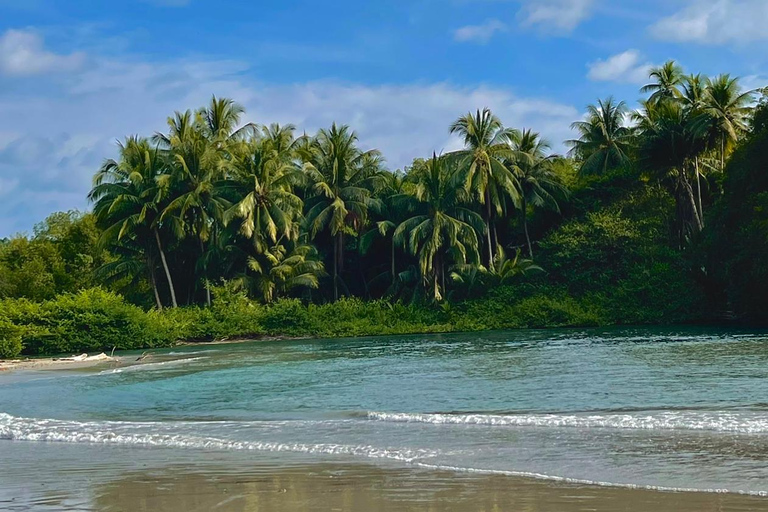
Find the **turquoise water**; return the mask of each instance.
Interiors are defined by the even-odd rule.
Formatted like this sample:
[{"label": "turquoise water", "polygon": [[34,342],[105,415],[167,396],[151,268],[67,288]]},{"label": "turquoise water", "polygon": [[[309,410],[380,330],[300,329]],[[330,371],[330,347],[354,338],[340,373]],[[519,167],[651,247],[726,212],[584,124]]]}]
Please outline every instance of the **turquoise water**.
[{"label": "turquoise water", "polygon": [[327,461],[359,461],[418,468],[441,468],[464,472],[486,472],[612,485],[757,493],[768,492],[768,336],[762,333],[685,329],[652,329],[527,331],[354,339],[268,342],[187,347],[158,351],[142,363],[108,364],[87,371],[35,372],[0,375],[0,488],[19,488],[19,481],[41,469],[87,470],[89,464],[111,467],[111,460],[140,460],[145,465],[159,465],[170,458],[191,463],[205,459],[225,460],[232,468],[267,460],[288,464]]}]

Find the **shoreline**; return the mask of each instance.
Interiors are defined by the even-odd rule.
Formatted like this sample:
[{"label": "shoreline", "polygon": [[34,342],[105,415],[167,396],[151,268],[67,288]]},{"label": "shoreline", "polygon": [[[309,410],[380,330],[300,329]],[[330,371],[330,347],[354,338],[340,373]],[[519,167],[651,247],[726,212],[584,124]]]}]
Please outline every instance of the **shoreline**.
[{"label": "shoreline", "polygon": [[519,476],[463,474],[450,471],[379,466],[370,464],[319,462],[314,464],[243,467],[243,474],[234,475],[215,467],[201,467],[193,471],[170,467],[154,472],[149,479],[140,472],[129,472],[96,490],[96,503],[104,508],[136,511],[165,510],[182,512],[193,509],[199,510],[201,505],[223,512],[243,512],[258,502],[258,509],[273,512],[304,510],[309,502],[318,510],[358,510],[400,512],[426,509],[454,512],[513,510],[534,510],[538,512],[604,512],[620,510],[627,512],[699,512],[703,510],[734,511],[768,510],[768,501],[763,497],[730,493],[677,491],[665,491],[642,488],[628,488],[547,481]]},{"label": "shoreline", "polygon": [[[210,340],[200,339],[186,339],[178,340],[170,346],[141,349],[120,350],[114,357],[109,356],[105,358],[81,361],[72,360],[75,356],[38,356],[10,359],[0,359],[0,374],[20,370],[51,370],[86,369],[108,362],[116,363],[120,365],[131,362],[137,362],[129,357],[119,355],[125,352],[145,352],[151,356],[156,350],[172,349],[176,347],[199,347],[262,342],[294,341],[309,340],[334,340],[364,338],[374,338],[384,336],[393,336],[383,332],[382,334],[372,334],[329,336],[305,335],[296,336],[286,335],[270,335],[236,336],[232,338],[222,338]],[[645,328],[653,327],[660,328],[664,327],[669,328],[680,327],[689,328],[704,327],[708,324],[693,323],[689,324],[626,325],[619,326],[614,325],[582,327],[578,326],[508,329],[513,331],[522,330],[537,331],[560,330],[581,330],[585,329],[596,330],[619,328],[620,329]],[[497,329],[486,330],[420,332],[403,333],[399,336],[478,334],[498,331]],[[743,330],[751,328],[741,325],[729,325],[719,324],[713,327],[734,330]],[[106,353],[93,352],[89,354],[97,355]],[[759,331],[766,328],[754,328]]]}]

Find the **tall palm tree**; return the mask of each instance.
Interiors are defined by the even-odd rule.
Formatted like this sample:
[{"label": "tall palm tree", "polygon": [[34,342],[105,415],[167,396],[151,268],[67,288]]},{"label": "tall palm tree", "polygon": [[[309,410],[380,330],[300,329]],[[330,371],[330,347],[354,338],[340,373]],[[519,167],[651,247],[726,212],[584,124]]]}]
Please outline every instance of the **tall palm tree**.
[{"label": "tall palm tree", "polygon": [[424,284],[432,287],[432,296],[437,302],[443,299],[445,288],[445,267],[447,258],[458,264],[479,263],[477,232],[481,232],[484,228],[483,217],[462,204],[466,194],[465,189],[455,187],[455,178],[456,170],[450,167],[450,159],[433,155],[432,159],[410,172],[409,177],[415,184],[413,195],[417,202],[412,216],[400,224],[394,232],[393,238],[396,243],[405,247],[418,258],[419,268]]},{"label": "tall palm tree", "polygon": [[637,114],[636,118],[641,135],[639,151],[641,166],[659,177],[662,183],[672,177],[675,197],[677,205],[677,217],[681,243],[692,233],[699,232],[703,227],[703,219],[694,196],[688,175],[688,170],[702,150],[703,145],[700,138],[690,129],[690,119],[687,110],[681,102],[667,102],[657,103],[645,102],[643,111]]},{"label": "tall palm tree", "polygon": [[314,139],[301,145],[300,152],[305,162],[305,170],[312,184],[306,219],[310,236],[314,238],[321,231],[328,230],[333,240],[333,278],[334,300],[339,300],[339,275],[343,270],[344,234],[357,234],[367,223],[369,205],[373,204],[371,189],[382,163],[380,153],[375,150],[363,151],[357,147],[358,137],[347,125],[337,126],[334,122],[330,129],[321,129]]},{"label": "tall palm tree", "polygon": [[502,164],[502,160],[512,156],[509,144],[510,140],[518,136],[518,132],[504,127],[499,119],[487,107],[481,111],[477,110],[475,114],[469,113],[457,119],[450,127],[450,133],[460,135],[466,148],[452,153],[448,157],[457,159],[464,174],[465,190],[471,191],[485,208],[484,217],[488,265],[492,262],[498,240],[492,240],[492,226],[493,212],[500,216],[505,213],[507,196],[517,205],[519,198],[519,193],[513,174]]},{"label": "tall palm tree", "polygon": [[577,131],[580,137],[566,142],[571,148],[569,155],[582,161],[579,172],[586,174],[605,174],[610,170],[630,165],[631,161],[630,155],[634,144],[633,130],[625,124],[625,119],[629,111],[625,102],[616,102],[611,96],[607,100],[599,100],[597,105],[588,105],[586,120],[573,123],[570,127]]},{"label": "tall palm tree", "polygon": [[[382,171],[375,190],[375,194],[379,199],[381,204],[377,216],[378,220],[373,223],[372,227],[360,237],[360,252],[365,255],[373,245],[375,238],[386,237],[393,232],[396,228],[405,218],[405,202],[412,198],[405,193],[406,182],[405,176],[401,171],[396,172]],[[393,240],[390,240],[390,262],[389,277],[393,286],[398,278],[396,268],[395,254],[396,246]]]},{"label": "tall palm tree", "polygon": [[681,98],[682,94],[679,88],[684,84],[685,78],[683,69],[674,60],[670,60],[659,67],[652,68],[648,76],[654,81],[640,88],[642,93],[652,93],[648,100],[652,103],[657,103],[667,100],[676,100]]},{"label": "tall palm tree", "polygon": [[732,149],[738,138],[748,130],[748,119],[751,107],[754,91],[742,92],[738,78],[725,74],[711,79],[707,79],[705,91],[699,115],[693,122],[695,130],[700,134],[708,136],[718,147],[720,159],[720,169],[724,172],[726,154]]},{"label": "tall palm tree", "polygon": [[253,242],[258,253],[266,250],[268,246],[276,244],[279,237],[294,239],[298,233],[297,221],[303,208],[303,202],[294,192],[294,186],[301,178],[301,170],[295,159],[295,141],[293,134],[295,128],[291,125],[284,126],[273,125],[262,128],[259,138],[244,140],[232,145],[229,151],[231,157],[227,164],[229,179],[223,181],[221,186],[222,192],[234,204],[225,213],[225,221],[241,220],[239,232]]},{"label": "tall palm tree", "polygon": [[192,113],[188,112],[176,113],[168,122],[170,130],[168,135],[156,134],[156,139],[166,147],[171,156],[171,172],[160,180],[162,191],[168,202],[160,216],[161,221],[169,223],[179,239],[190,236],[197,240],[200,252],[198,263],[200,276],[206,295],[206,304],[211,305],[210,289],[208,285],[208,269],[206,245],[219,226],[223,224],[223,215],[227,205],[220,196],[215,185],[222,175],[222,148],[220,139],[208,140],[205,127],[200,121],[200,114],[194,122]]},{"label": "tall palm tree", "polygon": [[208,106],[199,110],[197,116],[207,139],[220,149],[226,149],[226,145],[230,142],[238,139],[256,127],[251,122],[240,127],[240,122],[245,110],[243,106],[228,98],[217,98],[214,94]]},{"label": "tall palm tree", "polygon": [[[704,99],[706,92],[706,79],[700,74],[692,75],[685,76],[682,88],[682,96],[680,100],[685,107],[688,118],[689,124],[700,114],[704,105]],[[699,151],[693,155],[697,190],[697,197],[699,214],[703,223],[703,207],[701,189],[701,181],[702,175],[700,163],[701,155],[707,150],[706,146],[702,144]],[[704,138],[692,132],[691,136],[699,138],[704,143]],[[695,131],[691,125],[690,130]]]},{"label": "tall palm tree", "polygon": [[549,206],[559,211],[556,195],[563,195],[567,192],[558,175],[553,168],[553,157],[547,155],[550,148],[549,143],[541,138],[539,134],[528,129],[522,131],[521,136],[512,141],[513,157],[504,161],[505,165],[513,172],[520,191],[521,215],[529,256],[533,259],[533,251],[528,228],[528,206],[535,208]]},{"label": "tall palm tree", "polygon": [[[162,206],[160,202],[160,192],[157,181],[167,172],[167,162],[162,153],[157,147],[152,147],[147,139],[136,137],[130,137],[119,144],[120,156],[118,160],[107,160],[94,177],[94,185],[88,196],[90,201],[94,203],[94,212],[98,223],[105,227],[101,241],[117,244],[127,241],[133,246],[138,245],[144,257],[158,308],[162,310],[162,304],[157,288],[154,254],[159,254],[168,285],[173,307],[177,307],[175,290],[162,241],[161,230],[162,221],[160,213]],[[136,250],[131,250],[131,258],[135,258]],[[119,266],[111,265],[115,271]],[[128,266],[122,265],[123,271]]]}]

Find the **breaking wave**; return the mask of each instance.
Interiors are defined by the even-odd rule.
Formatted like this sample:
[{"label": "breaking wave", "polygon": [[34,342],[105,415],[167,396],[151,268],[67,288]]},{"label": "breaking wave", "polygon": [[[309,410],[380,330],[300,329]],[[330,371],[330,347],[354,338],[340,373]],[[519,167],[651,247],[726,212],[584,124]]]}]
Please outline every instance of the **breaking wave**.
[{"label": "breaking wave", "polygon": [[476,414],[432,414],[408,413],[368,412],[366,416],[370,420],[389,422],[461,425],[509,426],[513,427],[586,428],[601,428],[651,430],[678,430],[707,431],[752,434],[768,433],[768,413],[711,411],[713,412],[666,411],[657,413],[641,414],[540,414],[500,415]]}]

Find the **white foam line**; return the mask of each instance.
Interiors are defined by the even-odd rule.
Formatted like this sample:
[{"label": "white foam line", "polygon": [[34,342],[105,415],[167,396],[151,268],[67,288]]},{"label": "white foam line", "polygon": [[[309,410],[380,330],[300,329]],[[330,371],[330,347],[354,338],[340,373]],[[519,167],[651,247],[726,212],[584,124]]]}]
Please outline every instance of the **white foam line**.
[{"label": "white foam line", "polygon": [[95,375],[100,375],[122,373],[136,371],[140,371],[157,367],[163,366],[163,367],[189,363],[207,358],[205,357],[193,357],[191,358],[186,358],[152,363],[148,363],[126,366],[121,368],[117,368],[101,371]]},{"label": "white foam line", "polygon": [[427,469],[479,474],[496,475],[527,478],[573,484],[641,490],[647,490],[665,492],[693,492],[702,493],[735,494],[764,497],[768,497],[768,491],[735,490],[723,489],[712,489],[684,488],[661,486],[605,482],[543,474],[534,472],[470,468],[414,462],[413,465]]},{"label": "white foam line", "polygon": [[81,422],[46,419],[35,419],[19,418],[0,412],[0,439],[25,441],[48,442],[127,445],[154,447],[261,451],[332,455],[349,455],[369,458],[397,460],[424,469],[528,478],[573,484],[671,492],[728,493],[763,497],[768,497],[768,491],[684,488],[597,481],[522,471],[484,469],[425,463],[419,461],[438,456],[439,452],[423,449],[410,449],[384,448],[367,445],[285,443],[254,441],[236,441],[217,438],[192,436],[182,434],[132,433],[122,433],[108,430],[128,427],[139,428],[154,427],[165,424],[158,422]]},{"label": "white foam line", "polygon": [[528,415],[442,414],[367,412],[367,418],[376,421],[432,424],[537,427],[562,428],[603,428],[649,430],[683,430],[724,432],[748,434],[768,433],[768,413],[737,413],[720,411],[706,412],[677,412],[671,411],[654,414],[638,414],[566,415],[554,414]]}]

